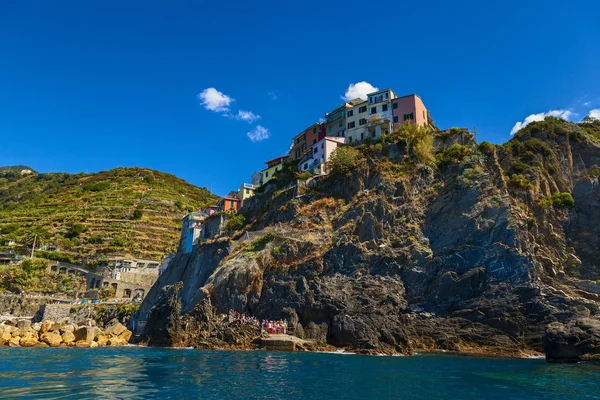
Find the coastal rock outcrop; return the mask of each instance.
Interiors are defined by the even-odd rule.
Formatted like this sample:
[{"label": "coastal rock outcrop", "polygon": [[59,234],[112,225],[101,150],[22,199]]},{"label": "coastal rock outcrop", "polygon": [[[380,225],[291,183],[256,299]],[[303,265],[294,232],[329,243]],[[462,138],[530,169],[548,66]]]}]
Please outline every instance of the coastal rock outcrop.
[{"label": "coastal rock outcrop", "polygon": [[477,145],[469,133],[458,129],[435,134],[434,162],[421,160],[401,136],[362,146],[350,174],[336,173],[315,179],[301,190],[286,182],[249,200],[243,211],[253,240],[224,236],[195,246],[192,253],[178,253],[146,297],[134,320],[145,321],[148,343],[158,345],[212,343],[196,335],[196,330],[213,332],[197,314],[197,306],[207,303],[220,315],[231,309],[262,319],[288,318],[296,336],[368,353],[409,353],[426,350],[446,350],[518,355],[546,352],[549,361],[570,361],[596,357],[597,337],[596,322],[600,314],[600,292],[596,283],[600,278],[600,225],[600,122],[575,124],[550,118],[529,125],[504,146]]},{"label": "coastal rock outcrop", "polygon": [[15,325],[5,322],[0,324],[0,346],[21,347],[47,346],[56,347],[75,346],[89,348],[100,347],[108,345],[113,346],[123,346],[129,344],[132,339],[132,332],[116,320],[110,322],[104,330],[98,327],[86,325],[82,326],[77,326],[61,321],[57,322],[48,320],[41,323],[31,324],[30,320],[19,320]]}]

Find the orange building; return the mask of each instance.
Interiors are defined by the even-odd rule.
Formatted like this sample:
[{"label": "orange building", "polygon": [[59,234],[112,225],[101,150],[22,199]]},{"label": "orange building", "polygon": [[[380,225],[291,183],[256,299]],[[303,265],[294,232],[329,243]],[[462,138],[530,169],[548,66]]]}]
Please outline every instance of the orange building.
[{"label": "orange building", "polygon": [[420,97],[415,94],[405,96],[396,98],[392,100],[393,124],[394,131],[397,129],[403,124],[407,122],[413,123],[420,126],[429,125],[429,118],[428,111]]},{"label": "orange building", "polygon": [[239,211],[241,207],[241,203],[239,199],[231,197],[222,197],[217,203],[217,205],[221,211],[226,211],[224,212],[231,211]]},{"label": "orange building", "polygon": [[312,150],[312,145],[316,143],[319,139],[319,129],[320,127],[318,123],[315,123],[305,130],[293,138],[293,142],[289,154],[289,158],[292,160],[296,160],[302,158],[303,155]]}]

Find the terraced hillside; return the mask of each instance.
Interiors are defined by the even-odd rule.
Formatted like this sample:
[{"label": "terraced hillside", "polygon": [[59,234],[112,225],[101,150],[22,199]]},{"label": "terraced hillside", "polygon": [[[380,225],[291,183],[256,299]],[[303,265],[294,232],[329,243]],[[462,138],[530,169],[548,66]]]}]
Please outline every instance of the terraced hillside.
[{"label": "terraced hillside", "polygon": [[107,252],[127,253],[135,257],[156,259],[176,250],[180,229],[180,219],[186,210],[206,206],[214,203],[217,198],[206,189],[194,186],[172,175],[152,170],[139,168],[120,168],[91,174],[78,174],[56,173],[23,175],[13,171],[0,173],[0,246],[9,241],[15,241],[17,250],[26,251],[36,236],[39,244],[59,253],[51,256],[65,256],[78,260],[93,259]]}]

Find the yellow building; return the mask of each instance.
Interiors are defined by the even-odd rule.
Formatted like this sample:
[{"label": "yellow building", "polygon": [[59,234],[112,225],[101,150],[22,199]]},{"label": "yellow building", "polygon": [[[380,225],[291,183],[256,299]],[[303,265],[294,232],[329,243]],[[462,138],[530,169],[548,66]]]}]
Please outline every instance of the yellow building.
[{"label": "yellow building", "polygon": [[283,168],[283,163],[287,160],[287,156],[283,156],[266,162],[267,168],[262,171],[262,179],[263,185],[272,179],[275,173]]},{"label": "yellow building", "polygon": [[242,206],[244,202],[244,201],[249,198],[253,196],[254,196],[255,192],[256,192],[257,186],[256,186],[252,184],[248,184],[244,183],[240,188],[237,193],[237,197],[241,202]]}]

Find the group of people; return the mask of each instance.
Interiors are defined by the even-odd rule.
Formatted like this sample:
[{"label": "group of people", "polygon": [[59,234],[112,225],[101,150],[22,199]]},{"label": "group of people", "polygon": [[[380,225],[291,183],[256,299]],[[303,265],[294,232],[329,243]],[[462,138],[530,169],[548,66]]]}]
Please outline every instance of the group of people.
[{"label": "group of people", "polygon": [[240,321],[247,324],[253,324],[261,327],[261,330],[270,334],[288,334],[288,323],[287,319],[273,320],[263,320],[261,321],[253,316],[249,316],[243,313],[240,313],[234,310],[229,310],[229,316],[231,320],[235,320]]}]

